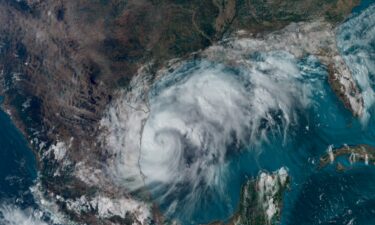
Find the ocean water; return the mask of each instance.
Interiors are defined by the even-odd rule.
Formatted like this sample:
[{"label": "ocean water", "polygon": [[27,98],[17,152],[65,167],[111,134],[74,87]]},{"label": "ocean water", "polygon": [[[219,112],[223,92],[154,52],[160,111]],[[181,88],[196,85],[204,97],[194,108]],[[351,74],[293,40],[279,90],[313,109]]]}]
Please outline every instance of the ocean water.
[{"label": "ocean water", "polygon": [[[354,9],[353,14],[341,27],[337,35],[338,46],[365,96],[367,115],[366,121],[355,118],[342,105],[329,87],[326,79],[328,70],[315,58],[309,55],[302,59],[296,59],[285,53],[259,54],[251,55],[248,59],[259,66],[250,77],[239,69],[213,65],[206,62],[192,62],[173,74],[178,76],[157,84],[150,94],[152,111],[160,112],[151,116],[146,129],[147,135],[159,137],[148,143],[162,146],[166,154],[172,153],[173,159],[182,159],[182,164],[189,166],[182,168],[168,160],[159,162],[150,149],[149,155],[144,155],[141,161],[145,165],[152,165],[144,172],[153,173],[153,168],[159,168],[160,172],[149,181],[150,190],[164,212],[172,218],[177,218],[184,224],[195,224],[227,219],[236,211],[239,200],[241,186],[248,178],[257,176],[261,170],[274,171],[285,165],[292,179],[291,188],[285,195],[281,224],[286,225],[335,224],[360,225],[375,225],[375,168],[359,164],[344,173],[337,173],[332,166],[318,170],[317,165],[320,156],[326,153],[328,146],[340,147],[345,144],[364,144],[375,145],[374,91],[375,53],[375,5],[369,0],[362,2],[361,6]],[[21,133],[15,128],[7,114],[0,110],[0,224],[47,224],[34,218],[30,213],[30,208],[37,208],[30,190],[37,176],[36,163],[33,155]],[[209,95],[213,104],[209,108],[202,98],[190,98],[182,94],[191,89],[197,93],[189,93],[193,96],[202,94]],[[183,146],[188,144],[192,146],[189,152],[167,151],[169,147]],[[268,61],[275,62],[274,60],[284,66],[288,66],[288,70],[282,70],[278,67],[269,67]],[[252,143],[236,146],[236,138],[250,139]],[[220,94],[224,89],[231,97],[228,102],[223,102]],[[251,119],[247,121],[251,126],[244,126],[240,123],[236,123],[238,117]],[[242,135],[236,137],[219,124],[224,124]],[[189,130],[199,131],[201,137],[189,136]],[[289,74],[284,78],[276,78],[280,72]],[[215,78],[213,86],[207,86],[207,82]],[[200,75],[205,70],[205,76],[193,76],[198,71]],[[198,154],[191,154],[198,149],[204,149]],[[181,124],[188,125],[189,129],[181,128]],[[275,73],[275,77],[268,78],[269,73]],[[209,142],[214,148],[201,144]],[[246,105],[256,106],[256,111]],[[261,116],[264,112],[269,112],[266,117]],[[269,85],[269,81],[273,81],[276,85]],[[262,92],[269,89],[274,93]],[[203,86],[211,89],[202,90]],[[174,88],[175,82],[180,84]],[[223,87],[218,91],[215,87]]]},{"label": "ocean water", "polygon": [[[30,216],[25,212],[37,207],[30,189],[34,184],[37,174],[36,161],[34,156],[25,139],[18,129],[13,124],[8,114],[0,110],[0,181],[0,224],[34,224]],[[35,223],[39,225],[43,223]]]},{"label": "ocean water", "polygon": [[[23,199],[29,194],[28,189],[35,179],[37,174],[36,167],[36,162],[34,156],[22,134],[17,129],[11,121],[7,113],[0,110],[0,122],[1,126],[0,133],[0,156],[1,160],[0,169],[0,177],[1,181],[0,186],[0,199],[2,200],[18,198]],[[27,200],[24,204],[28,204]]]},{"label": "ocean water", "polygon": [[[184,189],[177,185],[173,185],[175,189],[172,195],[166,195],[162,190],[154,193],[166,213],[170,213],[172,207],[171,218],[176,217],[185,224],[207,223],[216,219],[226,220],[236,211],[239,200],[241,186],[247,179],[257,176],[261,170],[274,171],[284,166],[288,168],[289,174],[292,178],[291,191],[286,194],[282,217],[282,224],[325,224],[347,224],[354,218],[355,224],[372,224],[365,216],[375,216],[375,205],[371,204],[375,199],[375,180],[371,179],[375,171],[374,167],[363,166],[347,173],[338,173],[332,168],[317,170],[320,156],[326,153],[329,146],[339,147],[343,145],[366,144],[375,145],[375,119],[371,117],[366,123],[352,117],[351,113],[340,102],[330,88],[326,80],[327,74],[326,69],[315,58],[304,58],[297,63],[301,71],[307,75],[304,79],[308,79],[312,86],[320,87],[317,90],[313,89],[311,104],[307,108],[295,111],[298,119],[290,124],[285,137],[279,126],[266,128],[266,140],[258,145],[251,145],[240,149],[230,146],[226,147],[226,158],[229,163],[222,167],[214,167],[217,174],[208,176],[222,176],[220,180],[215,182],[214,187],[206,187],[207,182],[212,182],[199,176],[192,176],[193,186],[188,182],[184,183]],[[340,216],[345,211],[335,212],[342,205],[346,206],[345,210],[353,212],[344,218]],[[194,199],[193,203],[185,198],[190,195],[196,191],[198,200]],[[326,190],[325,197],[320,201],[315,201]],[[373,108],[369,108],[369,115],[373,114]],[[360,201],[363,206],[357,205],[356,201]],[[176,202],[176,196],[180,198],[180,202]],[[198,179],[202,182],[195,186]],[[362,191],[361,186],[367,186]],[[305,215],[311,216],[307,220]],[[356,194],[352,195],[355,189]],[[314,189],[318,188],[320,192]]]},{"label": "ocean water", "polygon": [[[368,225],[375,224],[375,171],[373,166],[367,166],[360,163],[351,167],[351,169],[343,173],[336,172],[333,165],[321,170],[313,170],[305,174],[302,180],[293,182],[294,190],[286,194],[282,224],[359,224]],[[325,116],[318,119],[318,123],[325,124],[323,128],[317,129],[312,142],[319,140],[319,144],[327,145],[331,144],[335,146],[362,144],[374,145],[375,137],[374,99],[375,51],[375,5],[371,1],[362,1],[361,5],[353,10],[353,14],[339,29],[337,35],[337,42],[339,49],[363,93],[368,115],[368,120],[359,121],[343,111],[340,107],[332,108],[334,104],[329,106],[329,100],[322,104],[322,108],[318,109],[317,113]],[[312,150],[324,154],[324,146]],[[350,166],[347,161],[343,161],[344,165]],[[332,109],[326,111],[328,107]]]},{"label": "ocean water", "polygon": [[[353,117],[331,90],[327,81],[327,70],[316,58],[309,56],[302,59],[295,59],[284,53],[258,53],[245,58],[256,68],[251,70],[250,77],[239,68],[229,68],[225,66],[199,60],[186,63],[156,84],[149,97],[151,114],[146,124],[143,137],[147,144],[142,148],[141,167],[144,162],[146,180],[155,198],[166,214],[173,218],[177,218],[184,224],[195,224],[206,223],[216,220],[226,220],[236,211],[239,200],[241,185],[249,178],[257,176],[261,170],[274,171],[286,165],[292,178],[291,190],[285,196],[281,223],[286,225],[321,224],[375,224],[375,170],[374,166],[354,165],[350,171],[339,173],[330,167],[318,169],[319,158],[326,153],[329,146],[338,147],[345,145],[367,144],[375,145],[374,91],[375,59],[375,5],[370,1],[363,1],[361,5],[354,9],[352,16],[339,27],[336,35],[338,48],[350,69],[364,96],[366,111],[365,116],[361,119]],[[236,146],[237,140],[251,139],[242,146]],[[174,157],[166,159],[159,153],[164,151]],[[166,171],[156,175],[153,171]],[[245,106],[253,106],[254,110]],[[231,134],[228,130],[235,130]]]}]

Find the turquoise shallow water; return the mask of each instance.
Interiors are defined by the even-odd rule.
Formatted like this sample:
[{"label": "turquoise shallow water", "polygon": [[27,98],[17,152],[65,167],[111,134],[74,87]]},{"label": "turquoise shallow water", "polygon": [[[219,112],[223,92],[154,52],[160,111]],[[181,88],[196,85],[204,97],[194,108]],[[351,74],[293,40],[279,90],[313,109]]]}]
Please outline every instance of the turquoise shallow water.
[{"label": "turquoise shallow water", "polygon": [[[244,149],[229,156],[230,163],[226,174],[227,178],[224,185],[225,192],[215,193],[215,189],[196,203],[193,215],[188,216],[182,211],[176,212],[175,216],[179,217],[185,224],[206,223],[217,219],[226,220],[236,210],[239,200],[241,186],[248,178],[257,176],[261,170],[274,171],[284,166],[289,169],[289,173],[292,178],[291,191],[286,194],[283,211],[282,224],[317,224],[317,221],[322,221],[322,224],[343,224],[344,218],[337,219],[344,211],[336,212],[335,207],[345,204],[347,210],[352,210],[353,214],[346,216],[351,219],[356,218],[357,224],[368,224],[364,216],[374,215],[375,205],[372,204],[375,197],[375,180],[371,179],[375,171],[373,167],[362,167],[344,174],[336,173],[333,169],[317,170],[317,164],[320,156],[326,153],[328,146],[332,145],[338,147],[343,145],[366,144],[375,145],[375,119],[371,118],[365,126],[357,118],[353,118],[350,112],[344,108],[332,91],[325,79],[327,73],[324,67],[316,61],[307,62],[307,58],[298,62],[301,67],[308,69],[309,77],[314,83],[323,85],[321,89],[314,94],[314,103],[307,111],[298,111],[298,123],[292,124],[286,138],[277,134],[268,136],[268,141],[258,146],[253,146],[248,149]],[[325,194],[326,198],[321,201],[316,201],[320,194],[326,190],[325,186],[330,187]],[[364,199],[364,207],[353,204],[360,199]],[[320,192],[313,188],[321,187]],[[352,195],[353,189],[358,194]],[[305,215],[309,215],[310,219],[306,219]],[[167,206],[171,202],[164,202]],[[352,174],[358,174],[358,181],[356,176]],[[354,215],[359,210],[360,214]],[[364,186],[364,190],[359,189]]]},{"label": "turquoise shallow water", "polygon": [[[319,157],[326,153],[329,146],[340,147],[346,144],[350,145],[363,144],[375,145],[375,123],[373,101],[374,97],[375,47],[375,8],[371,1],[363,1],[361,5],[353,10],[353,15],[338,29],[337,36],[338,47],[351,70],[365,96],[365,101],[367,112],[367,120],[354,118],[333,93],[327,82],[327,70],[316,59],[308,57],[298,61],[298,65],[301,73],[305,73],[302,83],[309,83],[316,87],[313,91],[313,104],[306,109],[297,110],[298,122],[290,124],[287,138],[270,130],[268,134],[268,141],[260,145],[244,148],[239,152],[235,150],[228,157],[229,165],[225,174],[225,184],[219,184],[220,190],[211,189],[203,194],[201,199],[195,203],[195,210],[189,214],[182,205],[172,216],[179,218],[185,224],[207,223],[216,219],[227,220],[236,210],[239,200],[241,186],[247,178],[258,176],[260,170],[274,171],[285,165],[289,170],[289,174],[292,178],[291,190],[285,196],[282,218],[282,224],[288,225],[319,224],[359,224],[368,225],[375,224],[375,168],[371,166],[359,165],[354,165],[352,170],[344,173],[338,173],[331,167],[320,170],[316,169]],[[173,199],[163,199],[161,203],[166,212]],[[189,189],[184,192],[179,196],[189,193]],[[180,73],[175,73],[180,75],[184,73],[185,69]],[[196,67],[193,63],[187,66]]]},{"label": "turquoise shallow water", "polygon": [[[374,167],[357,164],[350,170],[344,173],[336,173],[334,165],[322,170],[314,170],[306,174],[302,182],[297,181],[293,183],[295,189],[286,195],[282,224],[359,224],[368,225],[375,224],[375,172]],[[326,126],[318,130],[314,136],[320,140],[320,144],[327,145],[332,144],[336,146],[360,144],[367,144],[374,145],[375,136],[374,123],[374,110],[373,103],[375,48],[374,19],[375,13],[373,1],[363,1],[361,5],[353,10],[353,15],[340,28],[337,35],[338,45],[341,52],[365,95],[365,100],[370,118],[368,122],[361,123],[346,113],[339,107],[328,106],[329,101],[324,102],[318,112],[326,115],[321,119],[317,120]],[[323,155],[324,146],[313,150]],[[347,166],[349,162],[343,161]],[[328,107],[332,108],[327,111]]]}]

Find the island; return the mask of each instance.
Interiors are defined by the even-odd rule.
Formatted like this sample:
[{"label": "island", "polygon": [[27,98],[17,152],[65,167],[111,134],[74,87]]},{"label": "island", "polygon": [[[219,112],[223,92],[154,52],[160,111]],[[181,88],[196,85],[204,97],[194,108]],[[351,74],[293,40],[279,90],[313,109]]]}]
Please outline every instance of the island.
[{"label": "island", "polygon": [[[332,146],[329,147],[326,154],[321,157],[320,160],[319,168],[323,168],[330,164],[333,164],[338,157],[344,157],[349,160],[351,164],[359,162],[365,163],[365,165],[375,165],[375,147],[368,145],[364,144],[361,144],[352,146],[345,145],[342,147],[337,148],[333,149]],[[345,168],[342,164],[338,162],[337,167],[338,171],[341,171],[345,169]]]}]

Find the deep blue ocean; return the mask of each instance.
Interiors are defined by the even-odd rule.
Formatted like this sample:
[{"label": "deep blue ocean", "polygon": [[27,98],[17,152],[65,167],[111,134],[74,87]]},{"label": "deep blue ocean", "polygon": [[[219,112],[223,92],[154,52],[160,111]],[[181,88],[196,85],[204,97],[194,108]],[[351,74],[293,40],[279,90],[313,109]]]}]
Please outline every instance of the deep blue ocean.
[{"label": "deep blue ocean", "polygon": [[[192,218],[179,218],[188,223],[202,223],[220,219],[225,220],[235,211],[239,200],[241,186],[248,178],[257,176],[260,170],[274,171],[283,166],[287,167],[292,180],[290,189],[285,196],[282,213],[282,225],[311,225],[316,224],[375,225],[375,167],[361,164],[349,165],[346,161],[342,162],[351,168],[345,172],[337,173],[332,165],[322,169],[316,169],[320,156],[326,153],[329,146],[339,147],[343,145],[367,144],[375,146],[375,110],[371,103],[372,93],[369,94],[367,108],[369,117],[367,121],[361,121],[351,115],[334,94],[326,81],[327,71],[319,62],[304,58],[298,61],[302,72],[311,73],[309,77],[323,84],[323,89],[314,92],[315,104],[307,111],[300,112],[298,124],[292,127],[286,141],[278,136],[270,136],[269,141],[261,145],[261,151],[245,151],[231,156],[229,181],[227,196],[219,204],[215,201],[210,208],[197,209]],[[6,113],[0,110],[0,209],[4,205],[12,205],[22,209],[31,207],[35,204],[30,189],[37,177],[36,161],[24,137],[15,127]],[[367,64],[362,65],[375,68],[375,41],[372,28],[375,24],[371,24],[358,29],[357,38],[350,42],[353,46],[349,49],[345,46],[338,46],[343,55],[350,55],[359,48],[368,53]],[[371,6],[373,0],[365,0],[353,12],[353,17],[371,8],[372,18],[375,17],[375,7]],[[369,88],[374,89],[374,71],[368,68],[367,75]],[[346,43],[347,37],[338,34],[338,43]],[[347,29],[344,25],[340,32],[345,33]],[[356,78],[361,79],[362,74],[358,73]],[[305,72],[304,68],[315,68]],[[356,58],[345,58],[350,59],[355,63]],[[351,17],[347,22],[349,28]],[[342,37],[344,42],[339,42]]]},{"label": "deep blue ocean", "polygon": [[37,172],[36,169],[36,162],[33,154],[29,148],[25,139],[21,133],[19,132],[11,121],[8,115],[2,111],[0,111],[0,122],[1,126],[0,133],[0,156],[1,160],[0,169],[0,196],[1,200],[22,197],[26,196],[29,187],[33,182],[36,177]]},{"label": "deep blue ocean", "polygon": [[22,134],[15,126],[12,122],[8,114],[1,110],[0,111],[0,189],[0,208],[11,206],[21,208],[19,209],[28,208],[35,205],[30,189],[30,188],[34,183],[37,176],[36,161],[33,153],[29,147],[27,142]]}]

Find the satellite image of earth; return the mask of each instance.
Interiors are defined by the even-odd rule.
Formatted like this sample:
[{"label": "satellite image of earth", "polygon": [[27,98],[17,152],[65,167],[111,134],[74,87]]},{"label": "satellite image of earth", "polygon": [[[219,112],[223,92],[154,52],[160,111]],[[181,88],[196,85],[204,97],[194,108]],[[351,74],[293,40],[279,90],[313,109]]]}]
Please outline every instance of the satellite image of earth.
[{"label": "satellite image of earth", "polygon": [[375,0],[0,0],[0,225],[320,225],[375,225]]}]

